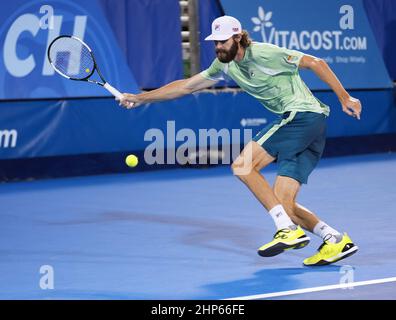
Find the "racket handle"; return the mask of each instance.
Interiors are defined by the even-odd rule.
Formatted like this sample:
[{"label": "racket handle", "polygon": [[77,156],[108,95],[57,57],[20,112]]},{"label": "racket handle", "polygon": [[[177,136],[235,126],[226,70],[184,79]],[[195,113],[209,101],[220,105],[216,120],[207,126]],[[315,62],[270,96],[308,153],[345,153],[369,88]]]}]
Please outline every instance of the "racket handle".
[{"label": "racket handle", "polygon": [[119,100],[121,100],[123,98],[123,94],[113,87],[108,83],[106,83],[102,86],[106,89],[114,96]]}]

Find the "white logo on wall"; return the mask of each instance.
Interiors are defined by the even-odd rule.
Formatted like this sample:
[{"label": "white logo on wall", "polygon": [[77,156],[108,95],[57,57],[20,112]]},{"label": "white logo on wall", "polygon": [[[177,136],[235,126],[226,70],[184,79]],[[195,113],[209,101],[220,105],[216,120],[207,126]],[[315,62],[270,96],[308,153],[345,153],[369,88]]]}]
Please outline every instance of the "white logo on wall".
[{"label": "white logo on wall", "polygon": [[17,130],[13,129],[11,130],[0,130],[0,148],[14,148],[16,147],[18,134]]},{"label": "white logo on wall", "polygon": [[[11,25],[5,38],[3,50],[4,60],[4,64],[8,72],[15,77],[24,77],[30,74],[35,69],[36,65],[37,59],[43,59],[43,64],[42,75],[48,76],[53,75],[55,71],[50,65],[45,51],[41,57],[36,57],[32,54],[25,56],[18,55],[17,50],[18,42],[21,35],[26,32],[31,34],[33,37],[37,36],[39,32],[47,32],[47,48],[53,39],[60,35],[63,20],[63,16],[59,15],[54,15],[54,11],[52,7],[48,5],[45,5],[40,8],[40,13],[45,15],[42,16],[29,13],[24,14],[15,19]],[[80,15],[82,16],[75,16],[73,34],[78,37],[84,39],[87,21],[87,16]]]},{"label": "white logo on wall", "polygon": [[[339,10],[340,17],[339,24],[339,30],[305,30],[301,31],[289,30],[277,30],[271,20],[273,16],[273,11],[265,12],[262,6],[258,6],[258,16],[250,18],[254,24],[253,31],[260,34],[263,42],[270,43],[291,49],[300,50],[345,50],[352,51],[367,50],[367,38],[364,36],[345,36],[342,30],[354,30],[354,11],[352,6],[348,5],[342,5]],[[363,59],[352,59],[348,62],[358,62],[364,63]],[[346,62],[348,61],[337,61],[340,62]]]},{"label": "white logo on wall", "polygon": [[267,119],[265,118],[244,118],[242,119],[241,119],[240,123],[242,127],[251,126],[260,126],[267,123]]}]

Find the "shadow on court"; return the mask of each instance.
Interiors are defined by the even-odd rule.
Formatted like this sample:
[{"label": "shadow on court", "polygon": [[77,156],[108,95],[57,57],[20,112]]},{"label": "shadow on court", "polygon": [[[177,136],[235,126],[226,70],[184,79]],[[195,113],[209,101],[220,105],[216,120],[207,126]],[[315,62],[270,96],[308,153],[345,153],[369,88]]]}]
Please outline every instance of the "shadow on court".
[{"label": "shadow on court", "polygon": [[331,273],[336,274],[340,274],[341,266],[333,265],[318,267],[312,267],[286,268],[266,268],[258,271],[253,274],[252,277],[228,282],[215,283],[205,286],[206,289],[213,294],[212,298],[214,299],[219,297],[228,298],[240,297],[242,292],[244,297],[245,296],[293,290],[293,288],[299,288],[301,282],[298,278],[299,275],[314,274],[319,277],[323,274],[327,274]]}]

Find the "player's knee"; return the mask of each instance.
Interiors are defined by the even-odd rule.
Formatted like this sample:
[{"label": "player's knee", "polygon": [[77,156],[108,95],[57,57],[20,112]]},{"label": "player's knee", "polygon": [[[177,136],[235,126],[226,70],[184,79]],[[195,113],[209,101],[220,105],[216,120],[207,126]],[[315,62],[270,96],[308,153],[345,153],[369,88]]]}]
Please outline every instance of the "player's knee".
[{"label": "player's knee", "polygon": [[231,169],[234,175],[241,179],[242,180],[251,173],[254,168],[250,165],[247,165],[242,157],[238,157],[231,165]]}]

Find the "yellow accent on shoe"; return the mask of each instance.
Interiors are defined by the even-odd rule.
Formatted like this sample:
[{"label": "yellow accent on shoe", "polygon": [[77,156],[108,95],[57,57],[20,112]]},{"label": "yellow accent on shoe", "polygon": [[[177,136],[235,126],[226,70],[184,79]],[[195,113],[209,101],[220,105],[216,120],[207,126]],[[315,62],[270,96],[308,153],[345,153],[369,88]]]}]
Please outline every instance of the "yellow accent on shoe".
[{"label": "yellow accent on shoe", "polygon": [[258,249],[258,255],[265,257],[269,257],[274,256],[281,253],[286,250],[291,249],[299,249],[305,247],[309,243],[310,239],[301,228],[300,226],[297,226],[296,231],[289,228],[281,229],[276,232],[274,236],[274,240],[269,243],[264,245]]},{"label": "yellow accent on shoe", "polygon": [[349,236],[345,232],[341,241],[337,243],[331,243],[325,240],[318,250],[318,253],[304,260],[304,265],[309,266],[317,266],[330,264],[345,258],[355,253],[359,248],[354,244]]}]

